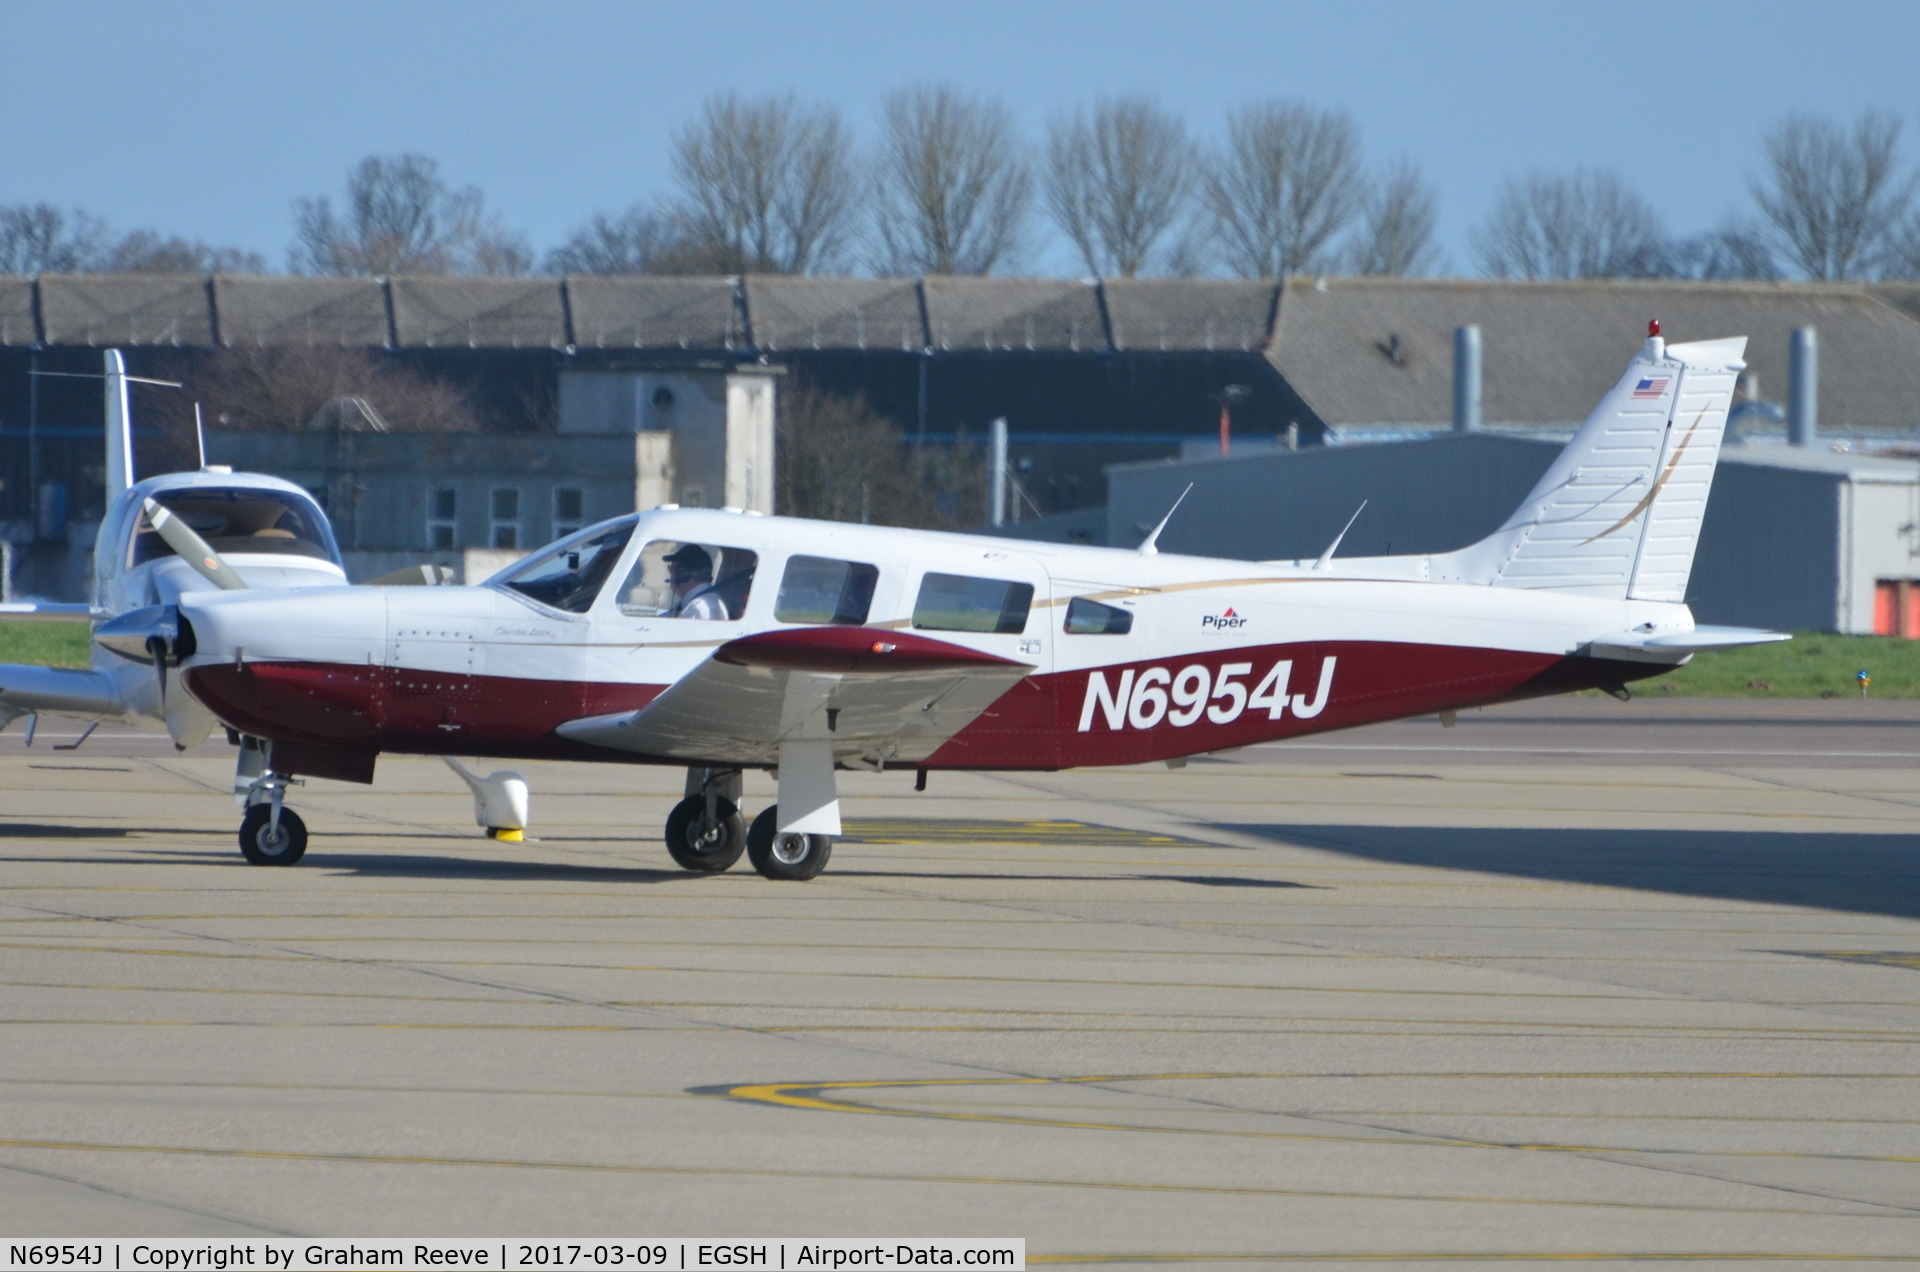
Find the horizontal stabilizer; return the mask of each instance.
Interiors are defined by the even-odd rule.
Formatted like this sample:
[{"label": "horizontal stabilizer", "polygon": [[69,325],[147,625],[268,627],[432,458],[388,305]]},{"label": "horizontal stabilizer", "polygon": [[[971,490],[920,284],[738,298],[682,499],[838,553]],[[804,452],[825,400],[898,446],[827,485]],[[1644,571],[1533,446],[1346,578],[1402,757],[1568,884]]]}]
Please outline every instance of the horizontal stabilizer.
[{"label": "horizontal stabilizer", "polygon": [[1791,634],[1760,629],[1717,626],[1701,626],[1687,631],[1667,632],[1648,632],[1634,631],[1596,640],[1591,645],[1591,656],[1668,663],[1678,663],[1695,653],[1744,647],[1790,640]]}]

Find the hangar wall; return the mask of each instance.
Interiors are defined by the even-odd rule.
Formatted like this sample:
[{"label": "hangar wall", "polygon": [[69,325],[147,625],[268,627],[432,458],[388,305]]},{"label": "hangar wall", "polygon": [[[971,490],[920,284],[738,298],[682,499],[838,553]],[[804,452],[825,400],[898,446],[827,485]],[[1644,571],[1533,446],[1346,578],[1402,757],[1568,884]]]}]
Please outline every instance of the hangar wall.
[{"label": "hangar wall", "polygon": [[[1195,487],[1158,541],[1163,550],[1230,556],[1248,560],[1315,559],[1364,499],[1368,504],[1339,548],[1343,557],[1438,552],[1464,547],[1497,529],[1543,474],[1561,446],[1548,440],[1481,434],[1403,442],[1116,466],[1111,470],[1106,542],[1123,548],[1138,543],[1190,483]],[[1688,600],[1699,622],[1793,630],[1816,629],[1865,634],[1875,632],[1875,594],[1882,580],[1920,580],[1920,461],[1759,445],[1726,447],[1717,469],[1688,590]]]}]

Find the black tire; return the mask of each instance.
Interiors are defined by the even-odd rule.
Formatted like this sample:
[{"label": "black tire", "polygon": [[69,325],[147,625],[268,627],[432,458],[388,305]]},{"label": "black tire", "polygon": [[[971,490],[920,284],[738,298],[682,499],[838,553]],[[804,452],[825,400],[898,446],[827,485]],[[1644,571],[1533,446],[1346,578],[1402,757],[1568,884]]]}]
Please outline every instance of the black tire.
[{"label": "black tire", "polygon": [[706,799],[696,794],[683,799],[670,813],[665,826],[666,847],[674,861],[687,870],[705,873],[723,872],[737,862],[748,844],[746,826],[735,805],[724,797],[715,799],[716,824],[706,826]]},{"label": "black tire", "polygon": [[271,807],[262,802],[247,808],[239,834],[240,848],[247,861],[256,866],[292,866],[301,859],[307,847],[308,833],[302,819],[290,809],[281,808],[277,838],[271,828]]},{"label": "black tire", "polygon": [[755,869],[768,879],[802,881],[812,879],[822,871],[830,858],[833,840],[831,836],[815,834],[783,836],[777,833],[777,806],[770,806],[756,817],[747,834],[747,853]]}]

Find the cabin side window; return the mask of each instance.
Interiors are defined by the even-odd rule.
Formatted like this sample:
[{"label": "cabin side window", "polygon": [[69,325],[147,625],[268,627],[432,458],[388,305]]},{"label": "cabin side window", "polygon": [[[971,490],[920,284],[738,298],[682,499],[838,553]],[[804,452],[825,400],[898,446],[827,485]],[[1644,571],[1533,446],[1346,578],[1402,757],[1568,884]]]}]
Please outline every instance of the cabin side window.
[{"label": "cabin side window", "polygon": [[878,569],[870,564],[807,556],[795,556],[788,559],[776,600],[775,619],[785,623],[860,625],[867,621],[878,576]]},{"label": "cabin side window", "polygon": [[1129,634],[1135,614],[1129,610],[1104,604],[1082,597],[1075,597],[1068,602],[1064,630],[1068,635]]},{"label": "cabin side window", "polygon": [[719,620],[737,620],[745,613],[757,564],[757,554],[746,549],[681,541],[655,540],[646,544],[617,594],[620,611],[627,616]]},{"label": "cabin side window", "polygon": [[912,627],[925,630],[1014,634],[1024,632],[1034,593],[1033,585],[1014,581],[929,572],[923,577],[914,607]]}]

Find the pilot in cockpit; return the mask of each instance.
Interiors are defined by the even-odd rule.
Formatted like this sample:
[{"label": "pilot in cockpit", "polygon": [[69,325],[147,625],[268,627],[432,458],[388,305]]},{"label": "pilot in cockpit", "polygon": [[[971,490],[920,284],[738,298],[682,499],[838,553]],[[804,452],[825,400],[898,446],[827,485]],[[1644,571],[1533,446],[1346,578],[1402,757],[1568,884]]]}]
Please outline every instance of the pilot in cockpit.
[{"label": "pilot in cockpit", "polygon": [[681,547],[665,559],[674,600],[661,617],[707,620],[727,620],[729,615],[722,598],[713,588],[713,566],[710,554],[698,545],[689,543]]}]

